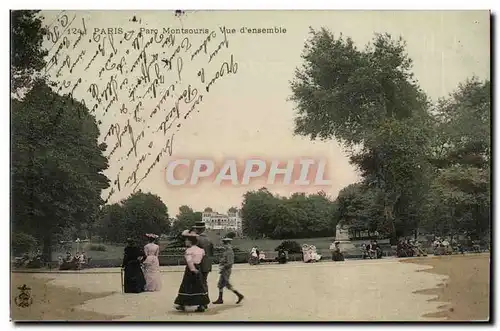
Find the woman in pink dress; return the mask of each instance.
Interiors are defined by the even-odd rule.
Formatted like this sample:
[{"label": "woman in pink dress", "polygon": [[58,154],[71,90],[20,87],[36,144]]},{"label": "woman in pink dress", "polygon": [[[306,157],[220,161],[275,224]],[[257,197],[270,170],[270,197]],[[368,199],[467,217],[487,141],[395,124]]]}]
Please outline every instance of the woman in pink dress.
[{"label": "woman in pink dress", "polygon": [[178,295],[174,302],[177,310],[184,311],[187,306],[198,306],[195,312],[204,312],[206,308],[205,308],[210,302],[208,295],[208,290],[205,286],[202,275],[200,271],[200,265],[205,254],[205,250],[197,246],[198,238],[199,237],[196,233],[186,230],[181,234],[185,239],[185,244],[187,248],[185,252],[186,266],[181,284],[179,288]]},{"label": "woman in pink dress", "polygon": [[159,261],[158,257],[159,253],[159,246],[153,242],[159,237],[157,235],[151,234],[145,234],[148,238],[149,243],[144,246],[144,250],[146,257],[143,263],[144,267],[144,274],[146,281],[145,291],[153,292],[156,291],[160,291],[161,287],[160,271],[159,266]]}]

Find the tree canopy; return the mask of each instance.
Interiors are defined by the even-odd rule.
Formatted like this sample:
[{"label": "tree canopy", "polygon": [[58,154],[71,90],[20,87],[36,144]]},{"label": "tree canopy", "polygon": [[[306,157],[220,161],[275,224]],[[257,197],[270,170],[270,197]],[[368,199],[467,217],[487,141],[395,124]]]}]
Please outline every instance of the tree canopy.
[{"label": "tree canopy", "polygon": [[95,118],[84,105],[68,96],[62,96],[54,92],[40,77],[39,72],[45,64],[44,57],[47,53],[42,47],[44,31],[37,11],[12,11],[11,16],[12,51],[11,56],[11,74],[13,91],[23,90],[22,99],[11,98],[12,154],[11,172],[12,178],[12,217],[13,231],[18,234],[13,238],[21,238],[20,233],[31,235],[43,246],[45,257],[50,257],[51,247],[60,235],[68,228],[88,228],[95,222],[99,209],[102,204],[101,192],[109,186],[109,181],[103,173],[108,167],[107,159],[102,155],[107,146],[98,144],[99,130]]},{"label": "tree canopy", "polygon": [[133,194],[119,203],[104,206],[101,212],[99,232],[101,236],[104,240],[112,242],[123,243],[129,237],[137,239],[144,238],[145,233],[153,233],[158,235],[170,233],[170,224],[167,206],[162,201],[159,196],[149,193],[144,193],[140,191]]},{"label": "tree canopy", "polygon": [[[295,133],[309,138],[326,140],[335,139],[340,142],[348,153],[351,162],[361,173],[363,182],[344,188],[337,200],[340,220],[389,232],[393,237],[416,230],[420,225],[448,231],[453,227],[456,231],[474,228],[484,232],[488,226],[489,205],[490,103],[490,83],[471,79],[462,84],[449,98],[443,98],[434,107],[412,74],[412,61],[406,52],[406,45],[402,38],[394,38],[388,34],[376,34],[371,43],[360,50],[352,39],[341,34],[336,36],[325,28],[311,31],[310,38],[305,42],[302,66],[296,69],[291,85],[292,94],[291,99],[296,104]],[[438,226],[449,223],[453,219],[453,226]]]},{"label": "tree canopy", "polygon": [[48,54],[48,51],[42,48],[43,38],[46,32],[42,25],[42,19],[39,14],[40,10],[13,10],[11,13],[11,78],[11,87],[12,91],[25,87],[29,87],[36,73],[40,71],[45,65],[44,57]]},{"label": "tree canopy", "polygon": [[83,105],[68,97],[58,95],[42,82],[37,82],[22,101],[12,100],[12,179],[13,185],[12,194],[13,224],[16,231],[21,231],[39,237],[48,251],[55,234],[61,232],[62,228],[81,223],[93,223],[100,207],[103,203],[100,192],[108,187],[109,181],[103,172],[108,166],[107,160],[102,154],[106,147],[97,143],[99,132],[95,119]]},{"label": "tree canopy", "polygon": [[245,193],[241,211],[243,220],[243,232],[247,235],[255,238],[266,236],[275,239],[320,237],[325,236],[334,236],[336,224],[336,206],[324,192],[320,192],[316,194],[307,195],[303,193],[296,193],[288,197],[282,197],[271,193],[266,188],[262,188],[256,191],[250,191]]}]

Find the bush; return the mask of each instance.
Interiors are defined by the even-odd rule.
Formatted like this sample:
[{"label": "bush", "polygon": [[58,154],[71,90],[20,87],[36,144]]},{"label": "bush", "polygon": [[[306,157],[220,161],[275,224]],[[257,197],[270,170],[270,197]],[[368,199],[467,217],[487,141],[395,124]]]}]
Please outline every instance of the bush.
[{"label": "bush", "polygon": [[37,239],[32,236],[28,234],[20,232],[21,233],[15,233],[12,235],[11,244],[12,250],[15,255],[33,251],[37,246]]},{"label": "bush", "polygon": [[107,250],[107,247],[105,245],[101,244],[89,244],[85,246],[85,249],[88,251],[99,251],[103,252]]},{"label": "bush", "polygon": [[290,240],[284,240],[280,245],[275,248],[275,251],[282,249],[286,251],[290,254],[298,253],[302,253],[302,247],[298,242]]},{"label": "bush", "polygon": [[226,237],[229,238],[233,239],[234,238],[236,237],[236,233],[234,232],[230,232],[228,233],[227,233]]}]

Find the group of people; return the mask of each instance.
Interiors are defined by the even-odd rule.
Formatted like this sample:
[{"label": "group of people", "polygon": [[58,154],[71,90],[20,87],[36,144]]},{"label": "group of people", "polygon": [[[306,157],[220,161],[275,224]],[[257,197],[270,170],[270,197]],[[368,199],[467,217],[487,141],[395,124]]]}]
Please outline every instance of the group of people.
[{"label": "group of people", "polygon": [[265,253],[261,252],[257,246],[255,246],[251,249],[249,259],[248,261],[250,265],[255,265],[266,262],[270,263],[277,262],[280,264],[284,264],[287,263],[288,259],[288,253],[282,248],[277,249],[277,256],[274,258],[266,258],[266,257]]},{"label": "group of people", "polygon": [[25,267],[30,268],[41,268],[44,264],[44,259],[41,251],[38,248],[38,250],[30,255],[27,251],[20,257],[16,257],[14,261],[14,266],[17,268]]},{"label": "group of people", "polygon": [[303,257],[303,261],[306,263],[312,263],[321,260],[321,255],[317,253],[317,248],[313,245],[303,244],[302,249]]},{"label": "group of people", "polygon": [[90,258],[88,258],[85,252],[78,252],[73,256],[69,250],[67,253],[66,251],[66,256],[63,258],[62,256],[58,256],[58,261],[59,269],[62,270],[79,270],[85,267],[90,262]]},{"label": "group of people", "polygon": [[397,244],[396,249],[396,253],[398,257],[404,257],[423,256],[427,256],[427,254],[423,248],[420,242],[414,239],[400,239]]},{"label": "group of people", "polygon": [[[186,247],[185,258],[186,266],[181,284],[174,302],[177,310],[184,311],[189,306],[195,306],[197,312],[205,312],[210,302],[207,278],[212,269],[212,261],[214,254],[214,246],[206,234],[204,222],[197,222],[193,228],[182,232]],[[159,263],[159,246],[153,242],[159,237],[152,234],[148,234],[149,243],[142,250],[135,245],[133,240],[129,239],[125,249],[122,267],[124,271],[123,289],[125,293],[138,293],[146,291],[160,291],[161,285]],[[231,245],[232,238],[222,238],[224,251],[220,260],[218,290],[218,298],[212,304],[223,304],[223,291],[225,287],[237,296],[237,303],[241,302],[244,296],[234,288],[230,282],[230,278],[234,261],[234,252]]]},{"label": "group of people", "polygon": [[122,268],[124,272],[124,277],[122,286],[125,293],[140,293],[146,291],[148,292],[161,291],[161,281],[159,259],[159,245],[155,243],[158,237],[156,234],[145,234],[148,242],[141,250],[130,237],[127,241],[127,245],[124,250],[124,255],[122,263]]},{"label": "group of people", "polygon": [[460,244],[459,246],[456,240],[451,240],[448,238],[435,237],[433,244],[432,243],[433,249],[433,254],[436,255],[447,255],[452,254],[454,249],[453,247],[457,247],[458,248],[460,246],[459,250],[463,253],[463,251]]},{"label": "group of people", "polygon": [[377,241],[378,240],[371,240],[369,244],[362,244],[362,251],[363,259],[369,258],[370,259],[378,259],[382,258],[383,252]]}]

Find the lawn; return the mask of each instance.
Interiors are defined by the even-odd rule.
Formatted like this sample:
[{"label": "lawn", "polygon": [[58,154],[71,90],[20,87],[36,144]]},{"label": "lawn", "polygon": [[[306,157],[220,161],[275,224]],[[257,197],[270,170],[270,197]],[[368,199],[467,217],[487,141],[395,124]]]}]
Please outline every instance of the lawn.
[{"label": "lawn", "polygon": [[[78,251],[83,251],[87,253],[85,254],[95,260],[120,259],[123,255],[123,250],[125,245],[109,244],[104,244],[106,251],[94,251],[89,249],[91,245],[90,243],[81,244],[77,247],[76,243],[73,243],[71,250],[73,254]],[[258,240],[234,238],[232,245],[244,251],[249,252],[253,246],[257,246],[261,252],[271,252],[284,240],[264,239],[256,239]],[[304,244],[315,245],[319,251],[328,250],[332,241],[332,237],[325,237],[321,238],[315,238],[295,239],[300,245]],[[57,260],[58,255],[64,256],[67,250],[63,249],[60,249],[53,252],[53,260]],[[213,234],[208,234],[215,245],[220,245],[220,240],[214,232]],[[160,241],[160,248],[163,250],[168,245],[168,241]]]}]

